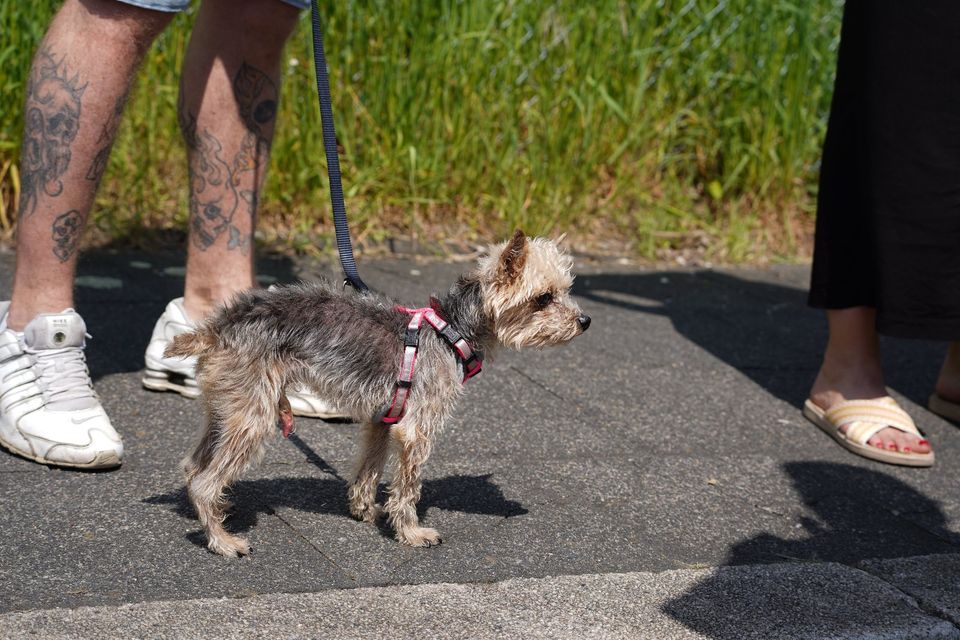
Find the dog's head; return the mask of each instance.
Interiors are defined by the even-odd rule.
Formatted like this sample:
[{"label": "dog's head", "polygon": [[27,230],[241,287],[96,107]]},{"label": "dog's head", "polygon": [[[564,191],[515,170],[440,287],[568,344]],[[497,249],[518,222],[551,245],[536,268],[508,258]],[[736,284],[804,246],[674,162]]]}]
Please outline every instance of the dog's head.
[{"label": "dog's head", "polygon": [[497,340],[505,346],[516,348],[545,346],[564,343],[583,333],[590,326],[590,318],[584,314],[569,293],[574,279],[571,273],[572,258],[564,252],[556,242],[543,238],[527,238],[519,229],[509,241],[490,247],[488,254],[480,260],[478,270],[485,311],[492,321]]}]

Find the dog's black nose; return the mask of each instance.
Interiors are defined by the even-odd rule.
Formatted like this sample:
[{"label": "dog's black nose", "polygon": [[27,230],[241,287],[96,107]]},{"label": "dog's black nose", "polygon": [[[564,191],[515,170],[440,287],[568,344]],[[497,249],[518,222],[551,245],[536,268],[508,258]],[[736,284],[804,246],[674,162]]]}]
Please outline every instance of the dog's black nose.
[{"label": "dog's black nose", "polygon": [[586,331],[589,327],[591,323],[591,318],[584,314],[578,317],[578,322],[582,330],[582,331]]}]

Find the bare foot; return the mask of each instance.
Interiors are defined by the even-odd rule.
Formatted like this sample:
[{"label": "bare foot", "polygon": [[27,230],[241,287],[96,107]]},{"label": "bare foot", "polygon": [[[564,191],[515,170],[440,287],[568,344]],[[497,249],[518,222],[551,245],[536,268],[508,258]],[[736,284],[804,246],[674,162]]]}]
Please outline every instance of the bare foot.
[{"label": "bare foot", "polygon": [[[854,387],[826,383],[822,369],[810,393],[810,400],[823,410],[828,410],[840,402],[857,399],[876,399],[887,395],[885,388],[878,389],[871,388],[860,390]],[[892,451],[923,453],[928,453],[931,449],[928,441],[913,434],[904,432],[896,428],[886,427],[875,434],[866,442],[871,446]],[[838,429],[845,434],[851,424],[842,424]],[[846,390],[840,392],[841,387]]]},{"label": "bare foot", "polygon": [[[823,410],[828,410],[839,403],[848,400],[873,399],[887,396],[881,367],[878,338],[875,329],[875,310],[863,307],[841,310],[828,310],[827,314],[830,330],[830,336],[821,367],[810,393],[810,400]],[[871,446],[892,451],[920,453],[929,453],[931,449],[927,440],[891,427],[880,429],[866,442]],[[958,374],[956,380],[960,384],[960,348],[957,357]],[[850,425],[844,424],[839,427],[841,433],[846,433]]]}]

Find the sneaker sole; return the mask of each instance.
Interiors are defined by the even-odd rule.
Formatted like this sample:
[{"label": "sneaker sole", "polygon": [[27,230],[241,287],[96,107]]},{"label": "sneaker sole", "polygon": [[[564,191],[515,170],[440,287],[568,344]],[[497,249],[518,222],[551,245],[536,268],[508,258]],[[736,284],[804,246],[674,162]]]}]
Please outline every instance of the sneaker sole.
[{"label": "sneaker sole", "polygon": [[292,413],[296,416],[301,417],[316,418],[325,420],[348,421],[354,421],[351,415],[336,411],[328,411],[320,412],[307,410],[305,411],[292,408]]},{"label": "sneaker sole", "polygon": [[41,464],[64,468],[95,470],[101,470],[114,469],[121,466],[122,461],[115,452],[103,452],[97,455],[91,462],[85,463],[71,463],[49,460],[41,456],[37,456],[31,453],[25,452],[18,449],[1,440],[0,441],[0,446],[15,455]]},{"label": "sneaker sole", "polygon": [[146,369],[145,373],[141,381],[144,388],[152,391],[165,392],[173,391],[185,397],[193,399],[198,398],[201,394],[199,388],[193,384],[189,384],[186,376],[171,373],[171,372]]}]

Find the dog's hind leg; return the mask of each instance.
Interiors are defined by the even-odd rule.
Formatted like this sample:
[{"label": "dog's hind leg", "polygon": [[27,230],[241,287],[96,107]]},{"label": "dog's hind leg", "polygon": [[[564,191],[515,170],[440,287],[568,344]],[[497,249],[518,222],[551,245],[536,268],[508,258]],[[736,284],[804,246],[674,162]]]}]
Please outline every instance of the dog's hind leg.
[{"label": "dog's hind leg", "polygon": [[[230,361],[231,370],[219,368],[217,377],[208,369],[205,379],[217,381],[204,387],[204,396],[209,404],[207,430],[196,450],[186,464],[189,497],[206,532],[209,549],[226,557],[249,554],[247,541],[226,531],[223,526],[226,503],[223,494],[246,467],[260,456],[265,440],[273,432],[277,417],[277,399],[282,388],[265,370],[270,367],[238,366]],[[250,380],[257,381],[251,386]]]},{"label": "dog's hind leg", "polygon": [[368,421],[364,426],[362,450],[358,458],[353,479],[348,489],[348,501],[351,514],[359,520],[373,523],[380,516],[381,508],[376,502],[376,495],[378,484],[389,450],[390,443],[389,438],[390,428],[383,424],[377,424]]},{"label": "dog's hind leg", "polygon": [[213,452],[218,435],[222,428],[215,416],[212,416],[208,406],[205,425],[202,433],[193,450],[185,457],[181,463],[186,483],[189,485],[196,474],[202,469],[209,465],[209,459]]},{"label": "dog's hind leg", "polygon": [[[227,504],[223,494],[249,464],[259,456],[265,439],[273,429],[276,417],[262,414],[267,407],[246,407],[224,418],[220,428],[216,428],[212,442],[212,449],[202,462],[207,463],[197,467],[188,483],[188,494],[207,535],[208,546],[212,551],[225,556],[246,555],[249,551],[249,545],[245,540],[226,531],[223,526]],[[275,411],[275,404],[270,402],[269,407]]]}]

